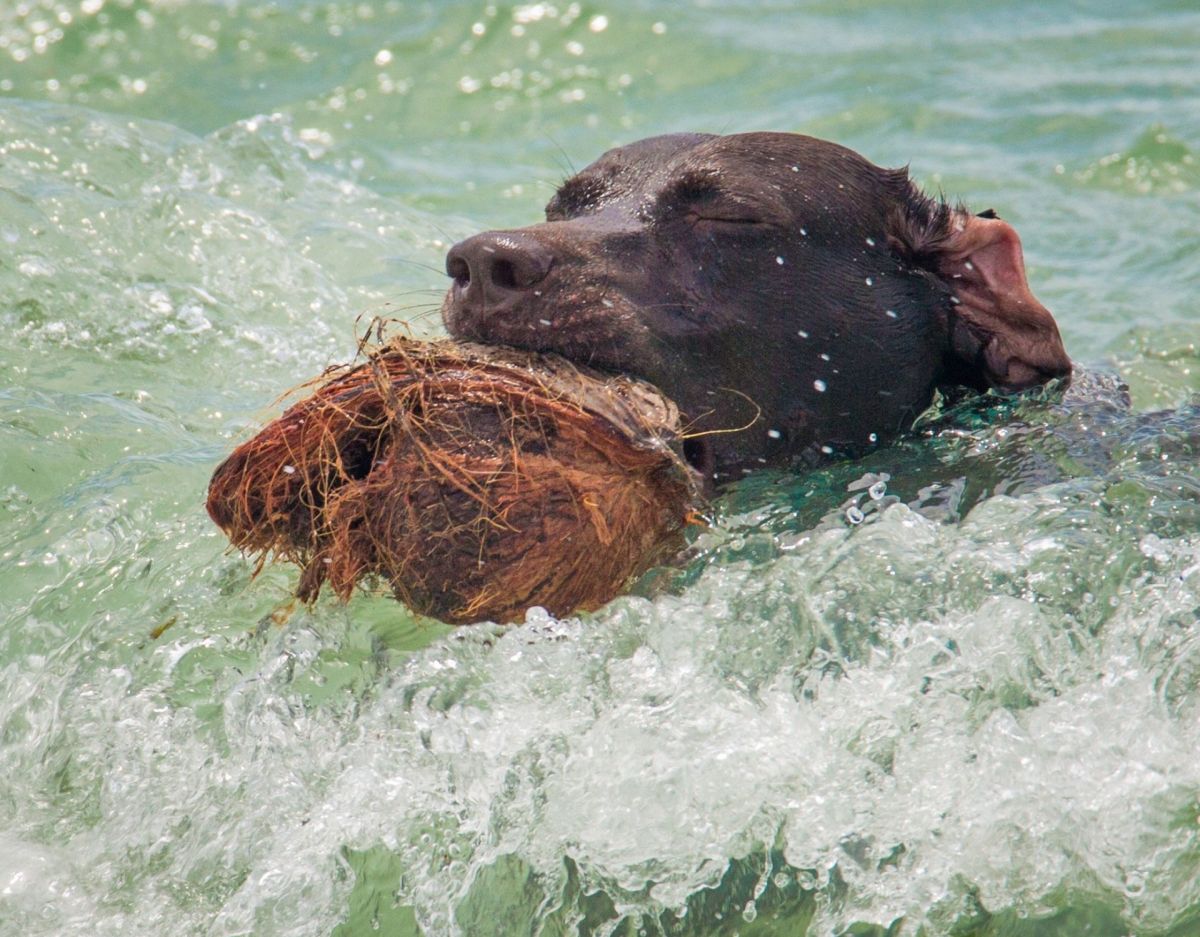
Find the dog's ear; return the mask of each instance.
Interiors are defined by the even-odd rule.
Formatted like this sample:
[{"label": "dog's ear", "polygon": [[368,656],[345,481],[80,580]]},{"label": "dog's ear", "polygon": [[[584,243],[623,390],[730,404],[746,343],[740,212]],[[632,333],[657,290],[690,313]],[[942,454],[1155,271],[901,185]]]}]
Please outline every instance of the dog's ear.
[{"label": "dog's ear", "polygon": [[912,187],[889,227],[889,244],[906,262],[934,274],[951,291],[952,305],[948,327],[955,372],[968,383],[1013,392],[1071,375],[1071,363],[1052,315],[1032,294],[1026,278],[1021,242],[1015,230],[990,210],[977,215],[925,197]]}]

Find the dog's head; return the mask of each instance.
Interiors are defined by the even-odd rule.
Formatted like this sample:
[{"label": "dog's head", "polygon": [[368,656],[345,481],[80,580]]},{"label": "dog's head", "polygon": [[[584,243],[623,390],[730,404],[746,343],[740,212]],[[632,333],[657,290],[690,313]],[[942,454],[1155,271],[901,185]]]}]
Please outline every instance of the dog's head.
[{"label": "dog's head", "polygon": [[1028,290],[1017,233],[989,211],[977,216],[921,195],[904,170],[884,170],[839,145],[795,134],[755,133],[724,136],[683,134],[655,137],[610,151],[562,185],[546,207],[546,222],[519,229],[481,233],[452,247],[446,269],[454,281],[443,305],[443,320],[454,337],[560,353],[573,361],[644,377],[676,400],[697,431],[740,430],[697,437],[688,450],[703,470],[867,447],[907,427],[941,382],[1016,391],[1071,372],[1054,320]]}]

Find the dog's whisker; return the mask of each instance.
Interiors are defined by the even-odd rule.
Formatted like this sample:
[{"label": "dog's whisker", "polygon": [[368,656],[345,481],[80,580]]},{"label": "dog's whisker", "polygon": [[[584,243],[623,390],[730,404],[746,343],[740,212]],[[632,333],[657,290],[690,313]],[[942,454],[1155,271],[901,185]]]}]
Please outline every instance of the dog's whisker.
[{"label": "dog's whisker", "polygon": [[561,145],[549,132],[545,132],[544,135],[546,139],[550,141],[561,156],[566,165],[565,170],[571,176],[577,175],[577,171],[567,152]]},{"label": "dog's whisker", "polygon": [[404,297],[423,294],[435,295],[440,297],[446,292],[444,287],[424,287],[391,293],[390,295],[396,297]]},{"label": "dog's whisker", "polygon": [[386,308],[389,312],[396,313],[410,313],[414,312],[425,313],[430,313],[440,311],[440,304],[388,304]]},{"label": "dog's whisker", "polygon": [[400,263],[428,270],[442,277],[447,276],[444,267],[439,267],[429,263],[409,258],[393,256],[388,258],[389,262],[396,263]]}]

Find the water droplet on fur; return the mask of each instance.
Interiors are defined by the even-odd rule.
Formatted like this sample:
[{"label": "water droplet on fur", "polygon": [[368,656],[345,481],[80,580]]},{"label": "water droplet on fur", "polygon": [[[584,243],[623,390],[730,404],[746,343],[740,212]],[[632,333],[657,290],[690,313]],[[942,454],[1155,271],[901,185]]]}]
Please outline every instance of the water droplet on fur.
[{"label": "water droplet on fur", "polygon": [[865,280],[866,285],[871,286],[873,285],[873,279],[870,277],[866,277]]},{"label": "water droplet on fur", "polygon": [[282,471],[286,474],[290,475],[295,474],[296,470],[295,467],[289,464],[282,467]]},{"label": "water droplet on fur", "polygon": [[813,380],[813,387],[819,392],[825,392],[827,388],[827,385],[825,381],[820,379]]},{"label": "water droplet on fur", "polygon": [[775,259],[778,265],[782,265],[786,262],[783,257],[777,255]]},{"label": "water droplet on fur", "polygon": [[889,309],[885,311],[887,316],[894,319],[897,318],[897,313],[893,310]]},{"label": "water droplet on fur", "polygon": [[808,332],[804,330],[799,330],[797,333],[800,338],[807,339],[810,337]]},{"label": "water droplet on fur", "polygon": [[782,434],[779,430],[775,429],[770,429],[767,433],[768,437],[776,440],[781,438]]}]

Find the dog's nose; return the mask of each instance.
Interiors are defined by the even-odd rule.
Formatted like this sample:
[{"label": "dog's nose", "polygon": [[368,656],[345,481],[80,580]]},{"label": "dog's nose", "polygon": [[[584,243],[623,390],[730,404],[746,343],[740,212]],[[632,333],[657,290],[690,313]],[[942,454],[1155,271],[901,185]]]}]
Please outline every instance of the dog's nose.
[{"label": "dog's nose", "polygon": [[455,286],[465,297],[485,304],[509,294],[529,289],[545,278],[553,262],[553,254],[532,236],[521,232],[485,232],[454,245],[447,254],[446,271],[455,280]]}]

